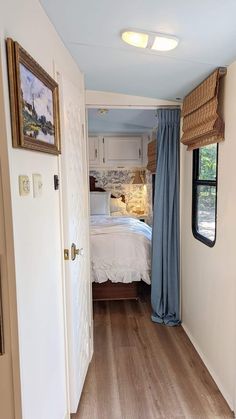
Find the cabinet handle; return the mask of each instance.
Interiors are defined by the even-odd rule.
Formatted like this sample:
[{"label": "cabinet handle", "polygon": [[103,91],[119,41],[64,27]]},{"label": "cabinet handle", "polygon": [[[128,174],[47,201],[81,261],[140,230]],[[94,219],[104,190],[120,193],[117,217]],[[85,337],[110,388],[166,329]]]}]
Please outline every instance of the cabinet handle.
[{"label": "cabinet handle", "polygon": [[95,149],[95,159],[97,159],[98,155],[98,151],[99,150]]},{"label": "cabinet handle", "polygon": [[139,147],[139,157],[141,160],[141,149]]}]

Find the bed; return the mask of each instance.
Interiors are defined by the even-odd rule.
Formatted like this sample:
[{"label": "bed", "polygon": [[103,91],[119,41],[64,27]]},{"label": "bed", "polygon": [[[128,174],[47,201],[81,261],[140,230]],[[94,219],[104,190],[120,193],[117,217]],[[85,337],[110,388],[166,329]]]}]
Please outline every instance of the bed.
[{"label": "bed", "polygon": [[[93,284],[93,300],[120,299],[134,299],[138,298],[144,283],[150,285],[151,235],[151,228],[146,224],[136,219],[119,212],[113,211],[115,215],[110,215],[110,206],[109,208],[100,210],[101,214],[91,215],[91,269]],[[104,189],[96,187],[96,179],[90,177],[90,188],[92,199],[109,202],[120,200],[119,205],[124,201],[124,197],[117,198],[105,191]],[[91,213],[94,214],[95,210],[91,205]],[[96,193],[103,193],[104,197],[99,194],[97,197]]]}]

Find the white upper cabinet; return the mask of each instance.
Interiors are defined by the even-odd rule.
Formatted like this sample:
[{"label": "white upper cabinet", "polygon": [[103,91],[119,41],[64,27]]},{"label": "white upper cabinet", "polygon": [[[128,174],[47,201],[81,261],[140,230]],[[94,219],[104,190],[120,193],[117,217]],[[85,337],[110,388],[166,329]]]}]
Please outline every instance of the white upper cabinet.
[{"label": "white upper cabinet", "polygon": [[98,136],[92,136],[90,137],[89,138],[89,165],[92,166],[98,166],[101,164],[100,147],[100,140]]},{"label": "white upper cabinet", "polygon": [[90,167],[131,167],[142,166],[144,162],[143,159],[143,141],[142,136],[89,136],[90,163]]},{"label": "white upper cabinet", "polygon": [[142,137],[121,137],[104,137],[104,152],[105,164],[108,166],[117,166],[115,165],[122,166],[134,166],[142,164]]}]

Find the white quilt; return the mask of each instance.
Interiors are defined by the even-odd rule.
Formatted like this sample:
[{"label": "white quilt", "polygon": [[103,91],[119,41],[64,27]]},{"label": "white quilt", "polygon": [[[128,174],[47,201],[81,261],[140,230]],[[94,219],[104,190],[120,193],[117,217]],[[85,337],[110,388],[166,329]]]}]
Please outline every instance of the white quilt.
[{"label": "white quilt", "polygon": [[91,249],[92,271],[92,280],[99,283],[106,282],[109,278],[113,282],[119,282],[128,283],[142,280],[150,285],[151,251],[151,238],[152,230],[148,225],[136,219],[127,217],[95,216],[91,216]]}]

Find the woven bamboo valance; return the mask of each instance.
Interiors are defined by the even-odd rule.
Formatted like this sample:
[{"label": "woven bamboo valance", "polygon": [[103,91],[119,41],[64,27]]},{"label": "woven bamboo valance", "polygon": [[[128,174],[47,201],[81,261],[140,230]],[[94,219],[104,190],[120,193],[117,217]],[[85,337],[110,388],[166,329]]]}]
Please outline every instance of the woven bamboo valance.
[{"label": "woven bamboo valance", "polygon": [[181,140],[183,144],[187,145],[189,151],[206,145],[216,143],[224,140],[224,122],[220,114],[220,101],[219,103],[220,82],[222,78],[226,73],[226,68],[219,68],[213,72],[213,73],[188,95],[184,99],[182,111],[183,121],[183,128],[182,126],[183,134]]},{"label": "woven bamboo valance", "polygon": [[157,153],[157,142],[158,141],[154,140],[149,143],[148,144],[148,161],[147,168],[152,174],[156,173],[156,169]]}]

